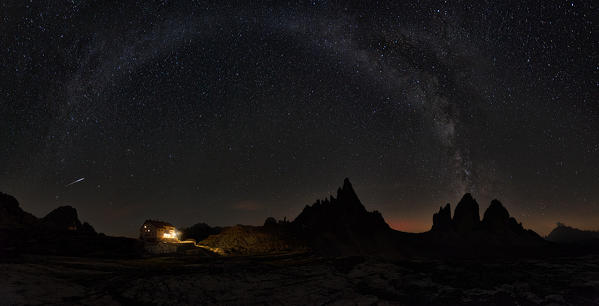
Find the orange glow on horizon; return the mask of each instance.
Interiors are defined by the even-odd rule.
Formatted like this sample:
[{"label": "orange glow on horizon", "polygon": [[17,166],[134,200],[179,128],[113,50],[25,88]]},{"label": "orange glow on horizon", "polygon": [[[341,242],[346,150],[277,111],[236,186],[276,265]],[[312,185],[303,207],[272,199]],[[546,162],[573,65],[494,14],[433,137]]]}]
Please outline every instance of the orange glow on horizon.
[{"label": "orange glow on horizon", "polygon": [[431,224],[422,221],[412,220],[387,220],[387,222],[391,228],[399,231],[415,233],[425,232],[430,230]]}]

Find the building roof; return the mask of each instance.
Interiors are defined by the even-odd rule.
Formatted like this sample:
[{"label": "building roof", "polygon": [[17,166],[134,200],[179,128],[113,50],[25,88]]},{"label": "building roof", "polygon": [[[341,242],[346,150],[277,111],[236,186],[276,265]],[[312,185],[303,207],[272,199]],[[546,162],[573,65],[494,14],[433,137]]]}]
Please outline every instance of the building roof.
[{"label": "building roof", "polygon": [[150,224],[156,227],[174,227],[173,225],[167,222],[157,220],[153,220],[149,219],[144,222],[144,225],[149,224]]}]

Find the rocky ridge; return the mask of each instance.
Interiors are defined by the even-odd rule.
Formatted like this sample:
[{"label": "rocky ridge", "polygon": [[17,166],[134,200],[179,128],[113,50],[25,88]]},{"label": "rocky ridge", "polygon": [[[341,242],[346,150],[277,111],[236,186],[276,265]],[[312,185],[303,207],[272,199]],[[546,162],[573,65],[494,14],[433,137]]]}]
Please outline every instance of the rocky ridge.
[{"label": "rocky ridge", "polygon": [[599,231],[582,230],[568,226],[562,223],[557,223],[557,227],[550,232],[547,236],[546,239],[553,242],[560,243],[566,243],[571,244],[582,243],[599,245]]},{"label": "rocky ridge", "polygon": [[307,242],[311,247],[327,254],[366,254],[375,253],[391,247],[390,241],[394,240],[391,236],[393,231],[378,211],[368,212],[355,192],[348,178],[346,178],[342,187],[338,189],[336,197],[331,196],[327,199],[317,201],[311,206],[306,206],[291,224]]},{"label": "rocky ridge", "polygon": [[477,202],[470,193],[465,194],[456,207],[453,218],[451,218],[450,203],[433,215],[433,225],[431,231],[433,235],[446,235],[450,241],[474,242],[474,243],[490,245],[536,245],[544,243],[543,239],[533,231],[525,229],[516,219],[510,216],[508,211],[499,200],[495,199],[485,211],[482,220],[480,220],[479,211],[479,206]]},{"label": "rocky ridge", "polygon": [[107,236],[103,234],[98,234],[90,224],[79,220],[77,210],[70,206],[62,206],[55,209],[42,218],[38,218],[22,210],[16,198],[0,192],[0,242],[0,256],[25,253],[78,256],[94,256],[123,257],[140,256],[141,246],[137,240],[128,238]]}]

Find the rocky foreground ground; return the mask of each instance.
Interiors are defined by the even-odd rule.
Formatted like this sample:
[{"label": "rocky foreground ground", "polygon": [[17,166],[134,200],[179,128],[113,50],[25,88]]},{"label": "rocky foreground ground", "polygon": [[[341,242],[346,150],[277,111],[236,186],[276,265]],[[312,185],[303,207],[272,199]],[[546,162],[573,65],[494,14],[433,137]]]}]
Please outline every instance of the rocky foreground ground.
[{"label": "rocky foreground ground", "polygon": [[364,257],[323,258],[301,254],[261,257],[213,258],[184,256],[176,257],[158,257],[130,260],[115,260],[63,257],[25,257],[0,264],[0,303],[7,305],[45,304],[118,305],[122,304],[197,305],[223,304],[228,305],[320,305],[324,304],[339,305],[458,305],[599,305],[599,257],[557,258],[546,260],[496,260],[485,262],[468,260],[452,261],[414,260],[391,261]]}]

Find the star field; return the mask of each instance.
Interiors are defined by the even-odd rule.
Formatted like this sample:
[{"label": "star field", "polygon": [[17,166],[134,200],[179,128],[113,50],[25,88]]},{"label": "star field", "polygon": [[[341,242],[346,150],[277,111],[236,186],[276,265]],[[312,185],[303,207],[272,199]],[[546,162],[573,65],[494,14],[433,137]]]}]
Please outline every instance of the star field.
[{"label": "star field", "polygon": [[[0,4],[0,190],[15,195],[25,209],[41,217],[60,204],[76,206],[81,218],[108,234],[133,235],[146,218],[160,218],[182,226],[204,221],[212,225],[261,224],[267,216],[294,218],[303,206],[336,190],[344,177],[350,177],[366,208],[379,210],[394,228],[411,232],[430,229],[432,212],[447,202],[456,203],[464,192],[472,192],[484,209],[492,198],[499,198],[524,225],[545,234],[558,222],[594,230],[599,221],[599,64],[595,7],[590,1],[473,3],[465,2],[373,3],[338,4],[326,1],[264,5],[223,6],[200,2],[47,2],[8,1]],[[81,177],[86,180],[65,187]]]}]

